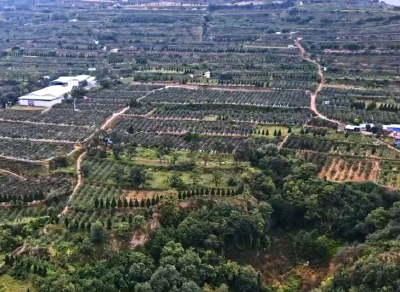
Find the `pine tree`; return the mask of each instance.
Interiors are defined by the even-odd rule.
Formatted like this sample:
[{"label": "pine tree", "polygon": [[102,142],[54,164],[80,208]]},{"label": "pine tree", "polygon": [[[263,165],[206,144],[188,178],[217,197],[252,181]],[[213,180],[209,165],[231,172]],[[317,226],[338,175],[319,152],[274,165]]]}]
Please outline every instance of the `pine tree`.
[{"label": "pine tree", "polygon": [[69,220],[67,216],[64,220],[65,227],[68,228],[69,224]]},{"label": "pine tree", "polygon": [[158,204],[160,200],[160,198],[157,193],[156,198],[156,204]]},{"label": "pine tree", "polygon": [[274,136],[276,137],[277,136],[277,132],[275,128],[273,135]]},{"label": "pine tree", "polygon": [[131,210],[134,206],[132,199],[130,199],[129,202],[129,207]]},{"label": "pine tree", "polygon": [[151,201],[151,205],[154,206],[156,205],[156,202],[155,197],[152,197]]},{"label": "pine tree", "polygon": [[80,224],[80,229],[83,230],[85,229],[85,223],[82,221]]},{"label": "pine tree", "polygon": [[182,195],[182,199],[186,199],[187,195],[188,194],[184,191]]},{"label": "pine tree", "polygon": [[126,222],[126,219],[124,214],[121,219],[121,222]]},{"label": "pine tree", "polygon": [[267,128],[266,132],[266,136],[269,136],[269,130]]},{"label": "pine tree", "polygon": [[225,196],[226,194],[224,189],[222,189],[221,192],[221,196]]},{"label": "pine tree", "polygon": [[289,135],[292,131],[291,127],[289,127],[287,132]]},{"label": "pine tree", "polygon": [[117,204],[118,208],[122,208],[123,204],[120,198],[119,197],[118,202]]},{"label": "pine tree", "polygon": [[216,195],[219,196],[220,196],[220,189],[218,188],[216,192]]},{"label": "pine tree", "polygon": [[135,200],[135,205],[134,203],[135,208],[138,208],[139,207],[139,203],[136,197]]},{"label": "pine tree", "polygon": [[110,207],[110,201],[108,197],[107,196],[105,207],[106,205],[106,209],[109,209]]},{"label": "pine tree", "polygon": [[113,199],[115,198],[111,199],[111,208],[114,209],[115,209],[117,204],[116,203],[115,199]]},{"label": "pine tree", "polygon": [[265,134],[265,130],[263,129],[261,134],[264,136]]},{"label": "pine tree", "polygon": [[112,223],[111,218],[108,218],[107,221],[107,229],[110,230],[111,230],[112,226]]},{"label": "pine tree", "polygon": [[143,199],[140,201],[140,207],[145,207],[145,203]]},{"label": "pine tree", "polygon": [[125,197],[123,205],[125,209],[126,208],[129,206],[129,205],[127,200]]},{"label": "pine tree", "polygon": [[148,209],[151,205],[151,202],[149,198],[147,198],[146,202],[146,206]]},{"label": "pine tree", "polygon": [[281,129],[279,129],[277,135],[279,137],[281,137],[282,133],[281,134]]},{"label": "pine tree", "polygon": [[178,193],[178,199],[181,200],[182,200],[182,195],[180,191]]},{"label": "pine tree", "polygon": [[211,195],[215,195],[215,189],[213,187],[211,190]]},{"label": "pine tree", "polygon": [[100,205],[99,203],[100,209],[104,209],[104,203],[103,199],[100,199]]}]

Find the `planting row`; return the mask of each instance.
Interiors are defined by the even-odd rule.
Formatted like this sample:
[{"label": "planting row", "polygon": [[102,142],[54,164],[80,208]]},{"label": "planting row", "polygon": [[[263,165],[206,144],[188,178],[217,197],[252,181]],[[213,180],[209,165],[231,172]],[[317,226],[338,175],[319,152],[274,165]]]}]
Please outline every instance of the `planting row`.
[{"label": "planting row", "polygon": [[104,112],[109,114],[117,112],[122,108],[126,107],[126,101],[118,101],[114,100],[111,102],[105,99],[98,99],[94,98],[92,99],[77,100],[75,106],[71,103],[66,103],[56,104],[52,109],[75,109],[79,111],[87,111]]},{"label": "planting row", "polygon": [[341,142],[332,140],[322,139],[318,137],[303,136],[291,135],[287,140],[284,146],[286,148],[312,151],[328,153],[332,153],[341,155],[352,156],[361,156],[377,158],[394,159],[400,159],[400,154],[399,152],[384,145],[376,145],[356,143]]},{"label": "planting row", "polygon": [[318,176],[329,180],[338,181],[376,181],[379,169],[379,161],[353,159],[349,158],[343,159],[339,157],[328,157],[326,164],[322,169]]},{"label": "planting row", "polygon": [[309,107],[309,97],[305,92],[297,91],[231,91],[203,89],[188,89],[172,87],[150,93],[142,100],[145,102],[149,102],[171,104],[230,104],[249,105],[292,108],[305,107]]},{"label": "planting row", "polygon": [[246,136],[252,134],[254,131],[254,125],[242,123],[236,124],[230,122],[216,121],[191,121],[157,120],[138,117],[129,117],[125,116],[117,123],[116,130],[122,131],[127,133],[144,132],[182,134],[188,132],[205,134],[206,135],[237,135]]},{"label": "planting row", "polygon": [[118,100],[126,100],[137,99],[146,95],[146,92],[136,92],[132,91],[116,90],[103,90],[99,91],[96,91],[92,93],[89,93],[89,97],[95,99],[101,99],[109,101]]},{"label": "planting row", "polygon": [[109,113],[103,111],[99,111],[93,110],[91,112],[83,111],[78,111],[63,109],[51,109],[45,112],[35,111],[28,111],[6,110],[0,110],[0,120],[13,121],[19,121],[24,122],[26,121],[34,123],[43,123],[64,125],[81,126],[97,126],[102,124],[109,114]]},{"label": "planting row", "polygon": [[149,116],[160,119],[182,119],[205,120],[222,120],[253,123],[272,124],[302,124],[309,120],[312,116],[312,112],[307,109],[286,110],[280,109],[273,109],[261,111],[240,109],[233,107],[224,108],[220,107],[208,108],[189,106],[182,107],[174,107],[158,108]]},{"label": "planting row", "polygon": [[[170,135],[150,133],[134,133],[132,134],[120,134],[123,136],[123,140],[128,142],[135,143],[147,148],[157,148],[160,146],[167,144],[171,145],[171,148],[183,150],[192,149],[193,143],[187,139],[182,135]],[[248,138],[231,136],[232,137],[220,136],[202,136],[197,142],[196,149],[214,151],[222,153],[231,153],[245,141],[247,141]],[[259,145],[271,143],[277,144],[281,140],[278,138],[271,139],[265,138],[253,138]]]},{"label": "planting row", "polygon": [[400,123],[400,115],[396,112],[377,110],[358,109],[354,108],[346,107],[340,107],[328,105],[318,106],[318,110],[324,115],[332,119],[338,120],[346,122],[354,122],[356,119],[360,121],[369,122],[376,122],[386,124],[396,124]]},{"label": "planting row", "polygon": [[71,184],[69,180],[62,178],[43,177],[36,179],[21,179],[11,175],[6,174],[4,175],[0,173],[0,182],[1,186],[0,193],[0,203],[5,203],[18,204],[29,203],[35,201],[47,200],[48,201],[56,200],[60,195],[68,195],[71,190]]},{"label": "planting row", "polygon": [[11,157],[19,159],[30,160],[42,160],[47,159],[53,157],[64,156],[74,150],[74,146],[72,144],[60,143],[54,143],[36,142],[24,140],[4,139],[0,139],[0,155],[2,156]]},{"label": "planting row", "polygon": [[66,126],[37,124],[16,122],[0,122],[0,137],[17,138],[26,139],[45,140],[49,140],[65,142],[74,142],[72,143],[82,142],[92,134],[94,133],[95,129],[87,128]]}]

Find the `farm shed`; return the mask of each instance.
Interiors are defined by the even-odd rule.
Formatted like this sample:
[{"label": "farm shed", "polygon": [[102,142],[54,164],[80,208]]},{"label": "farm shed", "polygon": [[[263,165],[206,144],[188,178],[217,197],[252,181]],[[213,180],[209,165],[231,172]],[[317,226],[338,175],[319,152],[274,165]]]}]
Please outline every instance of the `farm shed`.
[{"label": "farm shed", "polygon": [[32,92],[19,98],[19,104],[23,106],[51,107],[56,104],[61,103],[64,97],[64,95],[70,93],[72,89],[72,86],[50,86],[40,90]]},{"label": "farm shed", "polygon": [[396,124],[391,124],[389,125],[383,125],[383,130],[384,130],[389,133],[394,132],[400,133],[400,125]]},{"label": "farm shed", "polygon": [[88,75],[79,75],[77,76],[63,76],[58,78],[58,79],[51,81],[51,85],[77,86],[80,84],[78,83],[86,80],[87,81],[89,85],[95,81],[95,77],[92,77]]},{"label": "farm shed", "polygon": [[347,132],[360,132],[361,130],[360,126],[346,125],[345,130]]}]

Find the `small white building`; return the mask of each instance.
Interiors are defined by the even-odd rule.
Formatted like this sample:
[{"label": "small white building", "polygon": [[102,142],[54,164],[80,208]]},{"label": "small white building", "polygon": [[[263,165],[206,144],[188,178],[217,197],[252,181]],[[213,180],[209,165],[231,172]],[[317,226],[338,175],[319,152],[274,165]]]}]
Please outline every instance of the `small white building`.
[{"label": "small white building", "polygon": [[50,86],[40,90],[32,92],[19,98],[19,104],[23,106],[47,107],[51,107],[56,104],[61,103],[64,98],[64,95],[70,93],[72,89],[72,86]]},{"label": "small white building", "polygon": [[73,86],[78,86],[80,82],[85,81],[85,79],[88,83],[93,82],[94,82],[95,78],[88,75],[80,75],[76,76],[63,76],[58,78],[58,79],[51,81],[51,85]]}]

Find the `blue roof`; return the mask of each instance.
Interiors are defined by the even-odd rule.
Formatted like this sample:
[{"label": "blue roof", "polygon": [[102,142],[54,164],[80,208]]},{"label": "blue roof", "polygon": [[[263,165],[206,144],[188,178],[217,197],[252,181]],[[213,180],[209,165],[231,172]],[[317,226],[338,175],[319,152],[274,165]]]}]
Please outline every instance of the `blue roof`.
[{"label": "blue roof", "polygon": [[400,142],[396,142],[395,145],[398,147],[400,147]]}]

